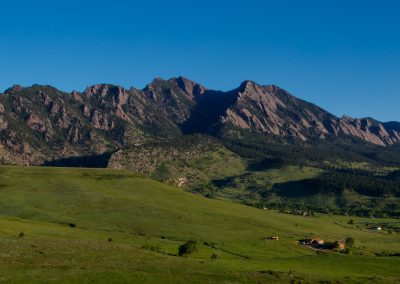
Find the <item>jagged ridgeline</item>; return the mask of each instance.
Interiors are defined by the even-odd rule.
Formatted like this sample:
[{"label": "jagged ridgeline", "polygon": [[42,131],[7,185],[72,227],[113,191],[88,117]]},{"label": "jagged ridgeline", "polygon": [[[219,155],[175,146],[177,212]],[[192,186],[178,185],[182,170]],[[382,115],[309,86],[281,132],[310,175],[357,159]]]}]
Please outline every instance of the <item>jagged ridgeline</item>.
[{"label": "jagged ridgeline", "polygon": [[[88,87],[82,92],[65,93],[50,86],[13,87],[0,94],[0,160],[1,164],[70,166],[81,167],[109,167],[139,172],[161,181],[176,185],[207,196],[234,200],[257,206],[297,206],[339,210],[351,208],[359,211],[364,204],[368,210],[375,206],[375,198],[397,197],[400,193],[399,179],[394,178],[400,169],[400,122],[382,123],[371,118],[355,119],[347,116],[340,118],[312,104],[297,98],[277,86],[272,85],[262,86],[250,81],[245,81],[237,88],[226,92],[213,90],[182,77],[165,80],[158,78],[142,89],[126,88],[108,84],[100,84]],[[393,213],[400,208],[383,202],[379,210]],[[351,194],[369,197],[355,201]]]},{"label": "jagged ridgeline", "polygon": [[276,86],[262,86],[250,81],[245,81],[236,89],[226,92],[210,90],[183,77],[168,80],[156,79],[142,90],[132,88],[128,90],[121,87],[107,84],[100,84],[89,87],[83,92],[66,93],[49,86],[36,85],[29,87],[14,86],[0,95],[0,149],[3,163],[38,165],[49,161],[71,157],[96,155],[144,143],[151,140],[163,140],[196,133],[206,134],[227,139],[233,144],[243,144],[243,136],[250,140],[282,142],[300,145],[307,145],[321,144],[329,142],[350,145],[365,142],[368,148],[372,145],[391,146],[400,140],[400,124],[395,122],[382,123],[370,118],[356,119],[348,117],[338,118],[326,111],[312,104],[299,99]]}]

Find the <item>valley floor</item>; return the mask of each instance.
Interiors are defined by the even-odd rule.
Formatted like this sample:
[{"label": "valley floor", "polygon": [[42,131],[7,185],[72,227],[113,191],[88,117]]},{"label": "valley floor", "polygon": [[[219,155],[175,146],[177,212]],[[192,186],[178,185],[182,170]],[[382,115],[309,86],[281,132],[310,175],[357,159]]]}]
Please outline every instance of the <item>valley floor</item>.
[{"label": "valley floor", "polygon": [[[0,282],[5,283],[219,283],[262,283],[315,282],[324,281],[350,283],[398,283],[400,279],[400,235],[396,230],[400,225],[398,219],[372,219],[352,217],[354,224],[348,224],[350,217],[330,215],[319,215],[308,217],[289,215],[270,210],[263,210],[224,201],[209,199],[124,171],[97,169],[76,169],[33,167],[0,167]],[[328,241],[343,239],[350,236],[356,240],[351,254],[328,251],[323,253],[297,245],[299,239],[318,237]],[[187,257],[177,256],[179,246],[192,239],[197,241],[198,250]],[[378,231],[371,230],[365,223],[388,224],[395,229]],[[269,236],[279,236],[279,241],[265,241]]]}]

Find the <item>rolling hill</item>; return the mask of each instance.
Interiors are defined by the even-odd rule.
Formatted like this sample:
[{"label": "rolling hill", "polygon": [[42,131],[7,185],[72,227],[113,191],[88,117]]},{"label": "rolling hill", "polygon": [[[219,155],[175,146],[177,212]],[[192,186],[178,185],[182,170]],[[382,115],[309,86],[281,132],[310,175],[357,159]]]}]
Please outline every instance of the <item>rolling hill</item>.
[{"label": "rolling hill", "polygon": [[[331,282],[394,283],[399,281],[399,222],[394,219],[372,219],[353,217],[353,224],[348,224],[349,217],[322,214],[306,217],[280,213],[273,210],[263,210],[229,202],[204,198],[125,171],[97,169],[82,169],[27,167],[4,167],[0,168],[1,181],[0,188],[0,283],[41,283],[46,282],[69,283],[75,282],[118,283],[134,282],[171,283],[210,283],[309,282],[326,281]],[[300,246],[296,242],[300,239],[317,236],[332,241],[352,236],[356,242],[351,254],[328,251],[322,253]],[[189,240],[197,240],[197,251],[186,257],[177,256],[179,246]],[[383,227],[381,232],[374,231],[365,225],[372,222]],[[278,235],[280,241],[265,241],[266,237]]]}]

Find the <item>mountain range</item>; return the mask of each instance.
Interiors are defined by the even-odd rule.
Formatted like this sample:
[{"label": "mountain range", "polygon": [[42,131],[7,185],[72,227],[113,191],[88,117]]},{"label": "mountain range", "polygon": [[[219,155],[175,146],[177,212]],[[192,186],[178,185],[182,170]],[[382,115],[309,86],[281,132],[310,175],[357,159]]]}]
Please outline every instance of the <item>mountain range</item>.
[{"label": "mountain range", "polygon": [[134,88],[126,89],[122,87],[109,84],[99,84],[88,87],[82,92],[65,93],[51,86],[34,85],[30,87],[13,86],[0,95],[0,151],[3,163],[37,165],[56,159],[77,156],[93,155],[142,143],[150,139],[165,139],[187,134],[201,133],[216,136],[227,129],[231,133],[237,130],[243,130],[268,139],[287,142],[314,143],[334,138],[357,139],[380,146],[387,146],[400,142],[400,123],[396,122],[383,123],[371,118],[353,118],[346,116],[339,118],[313,104],[297,98],[286,91],[274,85],[263,86],[251,81],[245,81],[236,89],[226,92],[211,90],[197,83],[183,77],[166,80],[156,78],[142,90]]}]

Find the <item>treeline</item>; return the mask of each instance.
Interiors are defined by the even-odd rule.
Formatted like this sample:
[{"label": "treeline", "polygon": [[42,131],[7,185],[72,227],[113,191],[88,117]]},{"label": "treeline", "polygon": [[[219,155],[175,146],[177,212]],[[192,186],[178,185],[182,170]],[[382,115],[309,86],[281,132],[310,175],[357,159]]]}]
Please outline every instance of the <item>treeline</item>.
[{"label": "treeline", "polygon": [[303,188],[307,188],[310,192],[317,193],[333,193],[338,195],[343,193],[345,190],[358,192],[358,194],[376,197],[384,197],[395,196],[400,197],[400,178],[395,178],[392,176],[400,176],[400,172],[393,173],[387,176],[374,176],[361,171],[353,171],[347,170],[345,171],[329,171],[314,178],[300,181],[299,182]]},{"label": "treeline", "polygon": [[337,159],[363,162],[370,161],[368,158],[348,149],[343,148],[337,145],[327,142],[323,142],[314,145],[302,143],[298,141],[289,142],[277,141],[262,135],[252,135],[250,132],[241,133],[240,138],[223,136],[221,140],[226,147],[240,156],[251,161],[257,167],[263,166],[267,168],[272,167],[278,167],[286,165],[305,165],[311,162],[322,167],[326,161],[337,161]]}]

